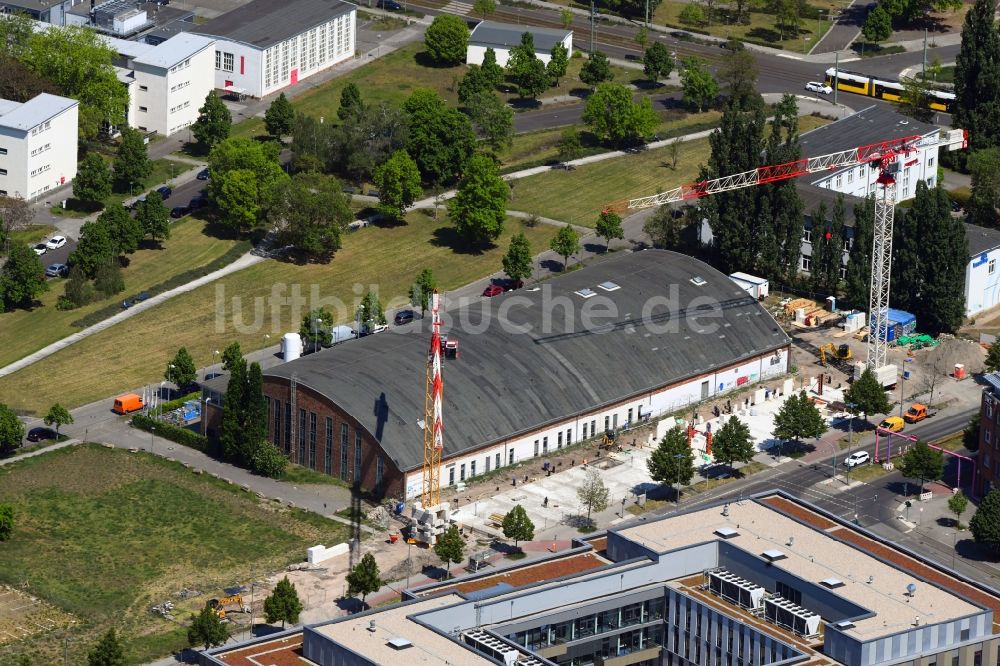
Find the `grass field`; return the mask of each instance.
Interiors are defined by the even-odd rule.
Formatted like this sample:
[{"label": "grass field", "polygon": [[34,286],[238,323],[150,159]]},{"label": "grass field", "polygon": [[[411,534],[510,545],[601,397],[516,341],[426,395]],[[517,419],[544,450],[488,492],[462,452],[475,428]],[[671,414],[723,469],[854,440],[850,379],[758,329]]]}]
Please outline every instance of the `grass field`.
[{"label": "grass field", "polygon": [[163,243],[162,250],[150,245],[130,256],[129,266],[122,271],[127,291],[111,299],[102,300],[71,311],[59,311],[55,306],[58,297],[64,293],[64,279],[49,280],[49,290],[39,298],[41,305],[33,310],[17,310],[0,314],[0,366],[5,365],[79,330],[70,324],[81,317],[159,283],[183,271],[205,265],[221,256],[235,244],[235,240],[223,240],[208,234],[203,221],[188,217],[174,223],[171,228],[171,238]]},{"label": "grass field", "polygon": [[[352,306],[336,313],[342,322],[353,318],[354,305],[369,286],[377,288],[385,305],[405,303],[410,283],[424,267],[433,269],[441,289],[449,290],[499,270],[511,235],[522,228],[521,222],[511,220],[495,247],[478,253],[453,250],[453,231],[443,216],[437,222],[421,211],[408,216],[409,224],[386,228],[371,227],[345,235],[344,246],[328,264],[299,265],[274,261],[263,262],[172,300],[80,342],[14,374],[0,378],[0,394],[11,407],[29,412],[45,411],[55,399],[68,406],[81,405],[151,381],[159,381],[166,363],[181,345],[187,345],[199,367],[211,362],[212,352],[238,339],[245,351],[275,344],[284,332],[297,331],[314,288],[321,299],[337,299]],[[556,228],[543,225],[524,229],[536,253],[545,249]],[[302,308],[281,304],[270,295],[287,296],[300,288],[303,299]]]},{"label": "grass field", "polygon": [[[219,480],[193,474],[181,466],[152,456],[90,445],[61,450],[0,469],[0,501],[13,503],[17,518],[13,535],[0,552],[0,582],[20,586],[27,580],[30,592],[78,618],[68,644],[70,663],[79,663],[98,635],[112,624],[127,638],[127,663],[143,663],[185,646],[182,627],[152,615],[149,607],[170,599],[176,604],[175,615],[185,623],[188,614],[227,587],[303,559],[307,547],[316,543],[337,543],[345,540],[347,527],[301,511],[293,511],[261,500]],[[63,632],[44,634],[18,646],[38,664],[56,663],[63,651]],[[199,590],[200,594],[182,602],[176,595],[183,587]]]},{"label": "grass field", "polygon": [[24,229],[12,232],[10,240],[11,244],[19,243],[24,244],[33,245],[48,238],[57,232],[56,226],[44,224],[45,225],[31,225]]},{"label": "grass field", "polygon": [[[105,206],[120,205],[132,196],[137,196],[167,182],[172,178],[195,166],[186,162],[165,158],[161,158],[152,161],[153,168],[150,176],[143,182],[142,186],[135,187],[131,192],[114,192],[105,203]],[[53,214],[70,217],[86,217],[94,212],[77,200],[70,197],[67,201],[67,208],[63,209],[60,205],[54,205],[50,209]]]},{"label": "grass field", "polygon": [[[681,143],[676,170],[671,167],[668,147],[644,151],[577,167],[574,171],[555,170],[520,179],[514,187],[510,208],[587,226],[594,226],[601,210],[609,203],[660,192],[695,179],[700,165],[706,163],[710,153],[708,138]],[[800,128],[803,132],[830,121],[812,116],[805,116],[800,119]],[[567,196],[568,191],[574,193],[572,197]]]}]

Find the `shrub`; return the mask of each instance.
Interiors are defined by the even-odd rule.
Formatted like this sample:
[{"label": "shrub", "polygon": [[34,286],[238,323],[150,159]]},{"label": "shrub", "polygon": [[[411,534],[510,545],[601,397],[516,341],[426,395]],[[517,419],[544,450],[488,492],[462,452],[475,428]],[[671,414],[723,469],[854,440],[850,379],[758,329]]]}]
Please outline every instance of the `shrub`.
[{"label": "shrub", "polygon": [[190,430],[157,420],[145,415],[137,414],[132,417],[131,422],[133,426],[148,432],[155,428],[156,433],[160,436],[175,442],[203,452],[208,453],[209,449],[208,439],[204,436]]}]

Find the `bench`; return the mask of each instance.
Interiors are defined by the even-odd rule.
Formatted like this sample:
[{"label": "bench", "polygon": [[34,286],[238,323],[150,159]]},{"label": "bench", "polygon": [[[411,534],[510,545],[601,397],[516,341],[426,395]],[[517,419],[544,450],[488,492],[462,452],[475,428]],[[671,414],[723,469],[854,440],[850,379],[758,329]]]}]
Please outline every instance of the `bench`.
[{"label": "bench", "polygon": [[501,526],[506,515],[498,513],[494,513],[489,516],[489,521],[499,526]]}]

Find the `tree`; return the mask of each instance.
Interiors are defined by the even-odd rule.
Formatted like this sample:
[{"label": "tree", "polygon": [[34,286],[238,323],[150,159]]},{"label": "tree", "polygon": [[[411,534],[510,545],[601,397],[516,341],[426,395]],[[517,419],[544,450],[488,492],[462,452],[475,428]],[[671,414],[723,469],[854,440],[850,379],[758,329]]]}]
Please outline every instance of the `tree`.
[{"label": "tree", "polygon": [[580,157],[583,152],[583,148],[580,137],[579,130],[574,126],[570,126],[562,130],[560,139],[557,145],[559,159],[564,162],[571,161]]},{"label": "tree", "polygon": [[135,219],[141,228],[143,235],[149,237],[155,241],[170,239],[170,212],[163,201],[162,194],[153,190],[146,195],[145,200],[138,203]]},{"label": "tree", "polygon": [[362,299],[358,312],[358,317],[362,330],[371,331],[375,326],[386,325],[386,320],[383,307],[376,292],[368,291]]},{"label": "tree", "polygon": [[554,237],[550,240],[550,249],[563,258],[563,271],[567,270],[569,257],[580,251],[580,235],[572,226],[567,225],[560,228]]},{"label": "tree", "polygon": [[29,307],[41,293],[47,291],[48,287],[40,258],[27,245],[15,244],[10,247],[6,261],[0,269],[0,311],[12,309],[18,307]]},{"label": "tree", "polygon": [[869,12],[862,27],[862,33],[867,41],[871,42],[877,45],[889,38],[892,33],[892,18],[880,2]]},{"label": "tree", "polygon": [[614,74],[611,70],[609,59],[605,54],[599,51],[595,51],[589,55],[587,60],[582,67],[580,73],[580,80],[592,88],[596,87],[602,83],[613,80]]},{"label": "tree", "polygon": [[369,552],[364,555],[358,564],[354,566],[346,576],[346,581],[348,585],[348,595],[353,596],[360,595],[363,605],[368,594],[378,591],[384,583],[381,577],[378,565],[373,555]]},{"label": "tree", "polygon": [[956,528],[960,528],[961,524],[960,520],[961,516],[966,510],[968,506],[968,499],[960,489],[957,489],[948,500],[948,507],[951,512],[955,514],[956,518]]},{"label": "tree", "polygon": [[8,196],[0,196],[0,238],[3,242],[5,254],[9,249],[11,236],[14,231],[18,231],[27,228],[34,216],[34,208],[23,198],[19,196],[12,197]]},{"label": "tree", "polygon": [[496,0],[475,0],[472,9],[473,13],[481,15],[484,21],[488,19],[488,16],[496,11]]},{"label": "tree", "polygon": [[88,654],[87,660],[88,666],[126,666],[127,662],[125,656],[123,647],[117,637],[115,629],[112,627],[105,633],[94,647]]},{"label": "tree", "polygon": [[527,54],[519,47],[515,47],[512,51],[508,64],[508,69],[512,81],[518,88],[518,93],[521,98],[528,99],[535,99],[551,85],[551,78],[544,63],[532,53]]},{"label": "tree", "polygon": [[52,405],[43,420],[46,426],[50,426],[55,425],[56,431],[58,436],[61,426],[74,423],[74,418],[67,409],[57,402]]},{"label": "tree", "polygon": [[224,644],[229,638],[229,629],[227,625],[223,624],[216,611],[207,604],[198,615],[191,615],[191,625],[188,630],[188,640],[190,646],[204,645],[205,650]]},{"label": "tree", "polygon": [[222,370],[228,372],[233,372],[233,369],[238,369],[245,366],[245,364],[239,342],[232,342],[223,349],[222,356]]},{"label": "tree", "polygon": [[985,361],[985,367],[988,372],[995,372],[1000,371],[1000,344],[993,343],[989,348]]},{"label": "tree", "polygon": [[73,266],[70,277],[72,279],[74,271],[78,271],[82,277],[91,278],[96,275],[98,267],[107,263],[116,257],[114,245],[110,235],[108,226],[99,219],[83,224],[77,246],[69,256],[69,263]]},{"label": "tree", "polygon": [[247,388],[247,363],[239,354],[239,347],[235,351],[235,355],[230,345],[223,354],[224,367],[230,374],[226,392],[223,401],[223,411],[219,441],[224,454],[227,459],[243,462],[246,458],[246,444],[243,430],[245,426],[245,395]]},{"label": "tree", "polygon": [[[60,91],[52,82],[45,77],[35,72],[22,63],[10,56],[0,56],[0,98],[21,103],[27,102],[42,93],[58,95]],[[3,37],[0,35],[0,43],[4,43]]]},{"label": "tree", "polygon": [[674,62],[672,57],[667,49],[662,43],[657,41],[645,50],[643,57],[644,73],[649,80],[654,83],[669,76],[674,66]]},{"label": "tree", "polygon": [[800,6],[797,0],[773,0],[772,7],[775,17],[775,25],[779,31],[780,40],[785,40],[785,35],[788,34],[792,37],[797,37],[801,25]]},{"label": "tree", "polygon": [[[804,208],[793,181],[784,181],[767,185],[761,188],[751,188],[748,194],[757,211],[754,221],[750,223],[751,241],[756,238],[759,255],[756,260],[756,269],[772,280],[794,280],[798,273],[804,222]],[[798,141],[798,111],[794,96],[786,94],[774,108],[763,160],[763,164],[779,164],[791,162],[802,156]],[[759,96],[743,97],[742,103],[751,108],[759,108]]]},{"label": "tree", "polygon": [[320,345],[325,346],[330,344],[332,340],[331,330],[334,322],[332,313],[324,308],[315,308],[305,315],[300,326],[299,334],[304,344],[314,352]]},{"label": "tree", "polygon": [[931,101],[930,92],[932,88],[930,83],[916,77],[901,77],[901,82],[903,86],[903,91],[899,101],[900,106],[903,113],[920,121],[929,123],[933,122],[936,113],[930,106]]},{"label": "tree", "polygon": [[113,164],[115,178],[122,188],[129,189],[142,183],[152,174],[152,164],[149,159],[144,138],[139,131],[131,128],[124,128],[121,132],[120,141]]},{"label": "tree", "polygon": [[746,101],[759,95],[757,89],[758,69],[756,59],[751,51],[742,46],[740,42],[734,40],[727,43],[727,49],[718,71],[718,80],[722,83],[727,95],[731,98],[736,98],[741,101]]},{"label": "tree", "polygon": [[16,414],[5,403],[0,403],[0,455],[6,455],[12,452],[21,445],[25,432],[24,424],[18,419]]},{"label": "tree", "polygon": [[185,388],[191,386],[197,378],[197,369],[191,355],[185,347],[181,347],[169,363],[164,375],[165,380],[174,384],[184,393]]},{"label": "tree", "polygon": [[0,504],[0,542],[9,540],[13,532],[14,524],[14,507],[10,504]]},{"label": "tree", "polygon": [[731,416],[715,434],[712,439],[712,453],[716,459],[727,464],[731,469],[735,462],[749,463],[757,451],[753,442],[749,428],[735,416]]},{"label": "tree", "polygon": [[694,58],[685,59],[681,75],[681,79],[683,94],[683,100],[686,105],[698,112],[702,111],[709,107],[719,95],[719,86],[715,79],[702,61]]},{"label": "tree", "polygon": [[111,206],[102,212],[96,221],[106,227],[110,237],[114,256],[121,256],[134,253],[138,248],[144,234],[143,229],[139,221],[132,217],[123,206]]},{"label": "tree", "polygon": [[854,206],[854,224],[853,237],[849,252],[845,282],[845,300],[850,307],[863,310],[868,309],[870,295],[871,265],[875,200],[873,196],[868,196],[865,201]]},{"label": "tree", "polygon": [[775,417],[773,434],[777,439],[799,442],[805,438],[817,438],[827,431],[828,427],[819,412],[816,406],[808,397],[804,390],[798,394],[790,395],[779,410]]},{"label": "tree", "polygon": [[292,246],[303,255],[314,258],[326,257],[340,248],[342,234],[354,216],[348,196],[343,193],[340,183],[334,178],[313,172],[296,174],[290,179],[281,181],[267,213],[267,219],[276,233],[278,242],[287,246]]},{"label": "tree", "polygon": [[428,53],[437,63],[444,65],[454,65],[465,61],[470,32],[465,20],[455,15],[437,15],[426,31],[424,43]]},{"label": "tree", "polygon": [[966,15],[962,31],[961,47],[956,59],[954,77],[955,105],[953,119],[953,126],[969,130],[970,147],[973,151],[985,148],[1000,146],[1000,35],[996,28],[995,17],[997,9],[997,0],[976,0]]},{"label": "tree", "polygon": [[[409,133],[406,142],[406,150],[415,160],[425,181],[432,183],[441,183],[453,180],[461,172],[466,162],[474,152],[476,140],[469,118],[456,109],[449,108],[442,97],[437,92],[427,89],[416,89],[403,104],[403,110],[408,121]],[[440,16],[436,18],[451,18],[461,20],[454,16]]]},{"label": "tree", "polygon": [[94,288],[106,298],[109,298],[124,291],[125,285],[121,270],[121,266],[118,260],[111,259],[98,266],[94,278]]},{"label": "tree", "polygon": [[524,508],[520,504],[516,504],[504,517],[502,524],[502,529],[503,533],[506,538],[515,540],[515,548],[518,548],[518,541],[529,541],[534,538],[535,526],[528,516]]},{"label": "tree", "polygon": [[502,258],[503,269],[510,279],[517,283],[530,277],[532,273],[533,259],[529,241],[522,231],[512,236],[508,250]]},{"label": "tree", "polygon": [[91,206],[96,207],[103,205],[104,201],[112,194],[112,175],[105,162],[97,152],[90,152],[80,161],[77,174],[73,181],[73,194],[75,198]]},{"label": "tree", "polygon": [[568,49],[560,42],[553,46],[550,53],[550,61],[546,65],[546,71],[551,81],[551,85],[558,86],[559,80],[566,75],[568,67]]},{"label": "tree", "polygon": [[452,563],[458,563],[462,561],[464,556],[465,544],[463,537],[455,524],[450,524],[440,537],[439,536],[434,546],[434,552],[441,559],[445,566],[446,572],[446,578],[450,578],[450,567]]},{"label": "tree", "polygon": [[337,114],[340,121],[346,121],[350,119],[358,119],[362,114],[364,109],[364,105],[359,88],[353,83],[347,83],[341,93]]},{"label": "tree", "polygon": [[418,275],[410,289],[410,302],[415,307],[419,307],[421,312],[421,318],[430,306],[430,297],[437,288],[437,282],[431,269],[425,267]]},{"label": "tree", "polygon": [[284,93],[281,93],[271,104],[265,113],[264,119],[265,123],[265,127],[269,135],[280,140],[282,137],[291,133],[295,118],[295,112],[293,106]]},{"label": "tree", "polygon": [[210,152],[208,162],[212,176],[208,188],[208,194],[220,212],[222,221],[239,233],[257,227],[265,212],[270,210],[279,192],[289,178],[279,162],[279,146],[273,142],[264,143],[245,138],[231,138],[219,142]]},{"label": "tree", "polygon": [[853,382],[844,395],[844,402],[855,406],[853,411],[863,413],[866,422],[870,414],[886,414],[892,409],[892,404],[887,397],[884,389],[876,374],[871,368],[867,368],[857,380]]},{"label": "tree", "polygon": [[43,31],[33,32],[24,44],[18,60],[36,73],[51,82],[65,96],[80,101],[78,126],[81,139],[95,138],[103,124],[120,127],[126,124],[125,112],[128,108],[128,92],[118,79],[114,65],[119,55],[97,32],[88,27],[53,27]]},{"label": "tree", "polygon": [[465,74],[459,82],[457,90],[459,103],[467,108],[472,100],[479,95],[483,93],[492,94],[494,86],[492,82],[480,66],[471,63],[468,68]]},{"label": "tree", "polygon": [[276,585],[270,596],[264,600],[264,611],[266,620],[270,625],[280,620],[284,629],[286,621],[292,624],[297,624],[303,607],[293,583],[285,575]]},{"label": "tree", "polygon": [[606,239],[606,251],[610,249],[610,239],[624,239],[624,233],[622,227],[622,219],[618,214],[606,209],[599,216],[596,225],[596,231],[598,236]]},{"label": "tree", "polygon": [[504,82],[504,69],[497,62],[495,50],[489,46],[484,53],[484,57],[483,62],[480,68],[486,79],[491,84],[491,88],[495,88]]},{"label": "tree", "polygon": [[643,227],[643,232],[649,236],[654,247],[663,249],[674,250],[680,246],[681,242],[680,236],[681,226],[673,209],[669,205],[665,204],[659,207],[656,212],[645,221]]},{"label": "tree", "polygon": [[268,423],[268,403],[263,392],[263,374],[259,362],[250,363],[246,376],[246,384],[241,407],[243,419],[244,450],[242,454],[246,465],[255,473],[270,478],[280,478],[289,460],[267,439]]},{"label": "tree", "polygon": [[643,97],[637,102],[633,101],[631,91],[622,84],[602,83],[587,99],[583,116],[584,121],[599,138],[614,144],[621,145],[640,141],[649,137],[660,121],[648,97]]},{"label": "tree", "polygon": [[399,150],[387,162],[376,168],[374,175],[374,181],[379,193],[379,211],[388,217],[398,220],[403,218],[407,209],[422,192],[419,169],[416,164],[406,151]]},{"label": "tree", "polygon": [[591,524],[591,517],[592,511],[603,511],[608,507],[609,499],[609,492],[597,470],[590,469],[585,480],[577,490],[577,496],[581,504],[587,508],[587,522]]},{"label": "tree", "polygon": [[567,30],[571,27],[573,20],[573,13],[569,8],[565,8],[560,11],[560,22],[563,28]]},{"label": "tree", "polygon": [[374,168],[388,160],[395,151],[405,148],[409,135],[408,119],[402,111],[384,103],[362,107],[358,116],[347,119],[342,125],[329,130],[328,140],[329,148],[324,154],[324,160],[330,170],[345,174],[356,181],[370,181]]},{"label": "tree", "polygon": [[474,96],[467,105],[470,117],[483,136],[486,144],[496,153],[509,148],[512,144],[514,132],[513,123],[513,110],[503,102],[491,91],[486,91]]},{"label": "tree", "polygon": [[647,462],[647,467],[652,479],[661,484],[669,484],[686,485],[690,483],[694,474],[694,456],[684,431],[679,427],[674,427],[667,432],[650,456]]},{"label": "tree", "polygon": [[1000,147],[992,147],[976,151],[968,156],[967,167],[971,175],[972,187],[972,193],[967,208],[970,222],[983,226],[993,228],[1000,226],[1000,217],[997,212],[1000,208]]},{"label": "tree", "polygon": [[691,25],[699,26],[707,24],[705,13],[700,5],[690,2],[684,6],[679,15],[679,20],[686,25]]},{"label": "tree", "polygon": [[[203,105],[199,110],[199,116],[191,128],[193,136],[201,145],[206,152],[210,150],[216,145],[229,137],[232,125],[232,118],[228,109],[213,89],[208,94]],[[267,125],[267,114],[265,114],[265,124]]]},{"label": "tree", "polygon": [[506,203],[510,194],[509,187],[501,177],[496,161],[489,156],[478,154],[468,160],[456,194],[448,203],[449,215],[459,234],[470,244],[477,245],[489,243],[497,239],[502,232],[506,215]]},{"label": "tree", "polygon": [[970,529],[976,543],[983,544],[996,551],[1000,550],[1000,490],[993,489],[980,502],[974,515],[970,522]]},{"label": "tree", "polygon": [[903,477],[920,479],[920,487],[922,492],[924,481],[940,479],[944,468],[943,453],[930,448],[926,442],[918,441],[909,448],[899,461],[898,467]]}]

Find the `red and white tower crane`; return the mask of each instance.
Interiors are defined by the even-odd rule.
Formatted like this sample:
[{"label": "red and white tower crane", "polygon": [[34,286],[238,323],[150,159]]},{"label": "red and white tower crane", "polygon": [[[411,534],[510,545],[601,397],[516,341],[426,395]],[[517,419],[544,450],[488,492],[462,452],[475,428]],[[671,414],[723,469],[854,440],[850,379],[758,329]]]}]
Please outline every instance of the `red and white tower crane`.
[{"label": "red and white tower crane", "polygon": [[423,483],[421,500],[424,507],[433,507],[439,505],[441,489],[440,480],[443,445],[443,389],[441,323],[439,305],[439,295],[436,290],[431,294],[430,307],[432,319],[432,333],[427,365],[426,379],[423,460]]},{"label": "red and white tower crane", "polygon": [[948,150],[965,149],[968,144],[967,131],[951,130],[938,137],[907,136],[816,157],[808,157],[784,164],[763,166],[753,170],[685,185],[657,194],[627,201],[627,209],[641,209],[700,198],[723,192],[791,179],[800,176],[864,165],[879,169],[878,183],[881,191],[875,202],[875,216],[873,228],[873,248],[869,313],[870,331],[876,333],[868,335],[867,367],[874,370],[884,385],[894,384],[896,380],[896,366],[886,364],[889,295],[895,194],[895,178],[900,169],[911,164],[903,162],[919,148],[939,147]]}]

